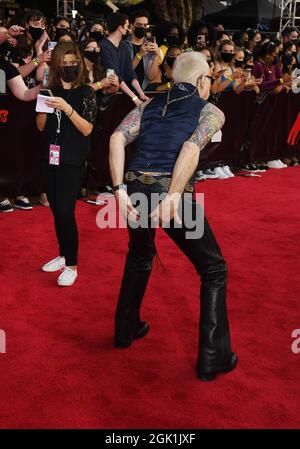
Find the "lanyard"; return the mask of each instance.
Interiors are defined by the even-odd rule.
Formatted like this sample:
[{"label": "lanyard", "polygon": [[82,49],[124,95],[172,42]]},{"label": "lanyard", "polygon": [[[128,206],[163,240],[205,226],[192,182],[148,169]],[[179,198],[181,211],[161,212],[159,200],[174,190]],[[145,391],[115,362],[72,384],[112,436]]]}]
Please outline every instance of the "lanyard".
[{"label": "lanyard", "polygon": [[61,131],[61,120],[62,114],[60,110],[55,110],[55,114],[57,119],[57,127],[56,131],[55,146],[57,143],[57,141]]},{"label": "lanyard", "polygon": [[[57,143],[57,141],[59,136],[61,132],[61,125],[62,113],[61,111],[56,109],[55,112],[55,113],[57,120],[57,125],[55,141],[55,146]],[[69,101],[71,96],[72,90],[70,90],[66,96],[66,101],[70,102]]]}]

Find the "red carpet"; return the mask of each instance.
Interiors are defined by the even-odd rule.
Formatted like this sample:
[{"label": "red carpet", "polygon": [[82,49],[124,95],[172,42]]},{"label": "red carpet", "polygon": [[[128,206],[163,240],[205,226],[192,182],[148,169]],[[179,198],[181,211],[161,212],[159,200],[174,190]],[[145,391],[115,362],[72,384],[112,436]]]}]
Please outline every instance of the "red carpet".
[{"label": "red carpet", "polygon": [[222,248],[229,267],[228,299],[233,347],[241,361],[236,371],[208,384],[197,380],[194,371],[196,354],[198,319],[198,279],[187,261],[163,232],[159,232],[157,241],[160,255],[168,273],[155,267],[144,303],[143,317],[151,323],[151,332],[144,340],[138,341],[128,350],[118,351],[112,348],[113,316],[126,251],[127,239],[125,230],[99,230],[94,223],[98,207],[79,203],[77,211],[80,233],[80,275],[75,286],[63,289],[56,286],[56,274],[41,273],[40,265],[57,255],[51,216],[47,208],[37,207],[31,212],[18,211],[0,216],[1,243],[0,273],[1,281],[0,326],[7,335],[7,354],[0,354],[0,428],[282,428],[296,428],[300,426],[299,405],[300,355],[291,352],[292,330],[300,328],[299,284],[300,200],[300,167],[268,171],[260,178],[237,178],[202,182],[199,187],[205,194],[206,213]]}]

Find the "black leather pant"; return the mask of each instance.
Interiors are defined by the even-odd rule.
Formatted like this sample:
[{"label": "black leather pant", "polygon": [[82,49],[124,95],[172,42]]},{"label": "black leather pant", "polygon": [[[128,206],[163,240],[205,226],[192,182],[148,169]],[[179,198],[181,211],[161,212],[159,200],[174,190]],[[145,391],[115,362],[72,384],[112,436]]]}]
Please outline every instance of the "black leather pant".
[{"label": "black leather pant", "polygon": [[[206,219],[204,219],[204,233],[201,239],[186,239],[186,227],[178,228],[173,227],[163,229],[193,264],[201,278],[200,303],[199,346],[197,368],[206,371],[213,371],[225,367],[231,355],[231,350],[229,328],[226,304],[226,291],[227,269],[224,259],[211,229]],[[115,317],[115,341],[123,343],[131,342],[141,324],[140,309],[152,268],[152,262],[156,253],[155,242],[155,228],[145,228],[131,229],[129,226],[129,247]],[[128,194],[143,192],[149,197],[152,192],[163,192],[164,188],[157,183],[150,185],[142,184],[138,179],[128,183]],[[193,214],[199,206],[193,198],[192,202]]]}]

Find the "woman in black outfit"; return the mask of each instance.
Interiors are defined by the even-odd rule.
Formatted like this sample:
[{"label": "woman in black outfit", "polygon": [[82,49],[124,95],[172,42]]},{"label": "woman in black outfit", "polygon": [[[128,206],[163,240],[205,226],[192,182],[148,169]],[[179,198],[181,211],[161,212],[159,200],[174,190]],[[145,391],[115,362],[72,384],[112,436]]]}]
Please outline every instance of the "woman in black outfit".
[{"label": "woman in black outfit", "polygon": [[41,113],[37,114],[37,128],[43,132],[42,160],[42,169],[46,192],[54,218],[56,233],[59,246],[59,256],[46,264],[42,267],[43,271],[52,272],[64,269],[57,282],[61,286],[70,286],[76,281],[77,274],[78,233],[75,217],[75,208],[77,196],[79,190],[86,158],[90,142],[90,138],[96,115],[96,100],[94,90],[86,84],[86,73],[81,55],[77,46],[71,42],[58,44],[53,51],[51,61],[48,87],[55,97],[49,97],[48,106],[55,108],[55,113],[51,114]]}]

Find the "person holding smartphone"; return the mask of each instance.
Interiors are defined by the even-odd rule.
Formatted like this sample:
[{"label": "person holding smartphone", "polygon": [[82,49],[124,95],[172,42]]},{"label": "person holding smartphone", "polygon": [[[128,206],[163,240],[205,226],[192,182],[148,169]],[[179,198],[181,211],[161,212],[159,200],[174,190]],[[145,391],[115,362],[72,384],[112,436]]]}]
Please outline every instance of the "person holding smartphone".
[{"label": "person holding smartphone", "polygon": [[49,37],[46,30],[46,19],[43,13],[37,10],[31,10],[26,13],[24,28],[24,32],[19,34],[16,38],[17,40],[17,45],[11,55],[10,60],[18,69],[28,88],[29,87],[33,87],[43,80],[44,71],[51,57],[51,53],[46,47]]},{"label": "person holding smartphone", "polygon": [[57,281],[59,286],[71,286],[77,279],[78,233],[75,215],[75,205],[83,174],[84,167],[97,110],[94,90],[86,84],[87,80],[83,61],[79,50],[75,43],[59,43],[53,51],[51,60],[48,87],[54,95],[45,103],[50,107],[56,109],[54,114],[39,113],[36,120],[38,129],[43,133],[42,155],[42,171],[46,194],[53,214],[57,239],[59,247],[59,256],[44,265],[41,269],[46,272],[52,272],[63,270]]},{"label": "person holding smartphone", "polygon": [[139,82],[143,89],[147,88],[148,84],[154,82],[160,72],[159,65],[159,60],[160,52],[154,36],[147,36],[147,31],[149,28],[149,19],[150,17],[148,11],[140,9],[134,12],[130,18],[130,26],[133,34],[127,38],[126,43],[128,43],[132,60],[132,66],[135,71]]},{"label": "person holding smartphone", "polygon": [[95,91],[107,94],[113,94],[117,92],[119,88],[119,83],[118,78],[114,72],[114,70],[109,69],[105,72],[101,64],[101,50],[99,44],[95,38],[87,38],[80,43],[80,49],[88,75],[89,81],[91,86]]},{"label": "person holding smartphone", "polygon": [[130,33],[128,16],[119,12],[117,12],[109,15],[107,19],[107,27],[109,32],[109,36],[101,41],[101,59],[104,69],[114,69],[115,72],[119,79],[120,84],[120,88],[125,94],[129,96],[136,106],[140,105],[145,101],[149,99],[145,94],[138,80],[135,72],[132,67],[131,57],[128,45],[124,40]]}]

